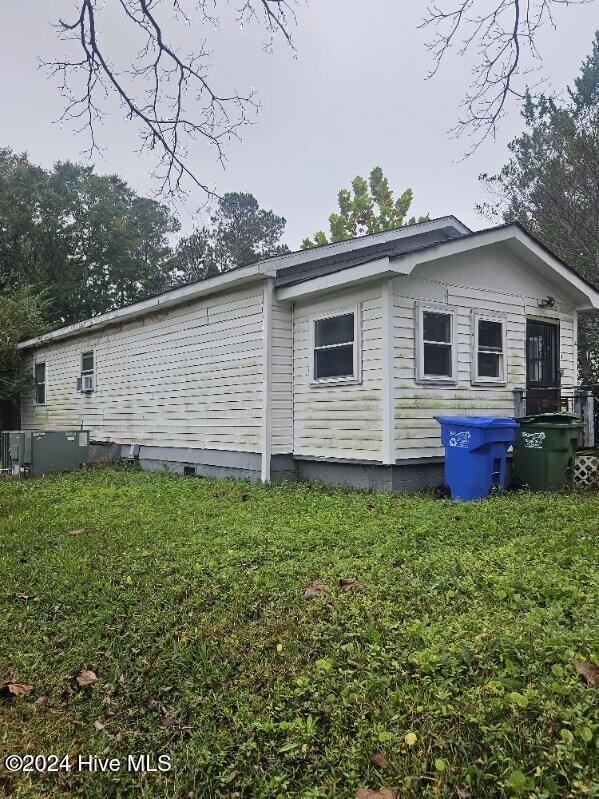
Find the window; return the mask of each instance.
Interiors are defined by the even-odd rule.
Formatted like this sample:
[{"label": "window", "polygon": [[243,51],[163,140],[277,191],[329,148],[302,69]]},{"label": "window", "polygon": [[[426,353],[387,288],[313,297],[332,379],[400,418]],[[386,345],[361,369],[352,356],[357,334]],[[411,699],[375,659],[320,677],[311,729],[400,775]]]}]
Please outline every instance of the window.
[{"label": "window", "polygon": [[42,405],[46,404],[46,362],[39,362],[35,364],[34,373],[35,404]]},{"label": "window", "polygon": [[78,389],[84,393],[89,393],[93,392],[95,388],[94,365],[94,351],[83,352],[81,359],[81,376],[78,381]]},{"label": "window", "polygon": [[93,351],[89,351],[82,354],[82,363],[81,374],[94,373],[94,355]]},{"label": "window", "polygon": [[314,382],[346,382],[358,380],[358,314],[357,309],[313,320],[313,345],[312,349],[313,363],[312,373]]},{"label": "window", "polygon": [[473,382],[486,383],[505,383],[506,379],[505,370],[505,320],[499,317],[487,317],[474,312],[473,319],[474,347],[473,360]]},{"label": "window", "polygon": [[422,381],[441,382],[456,382],[455,348],[454,343],[454,313],[445,309],[418,307],[418,379]]}]

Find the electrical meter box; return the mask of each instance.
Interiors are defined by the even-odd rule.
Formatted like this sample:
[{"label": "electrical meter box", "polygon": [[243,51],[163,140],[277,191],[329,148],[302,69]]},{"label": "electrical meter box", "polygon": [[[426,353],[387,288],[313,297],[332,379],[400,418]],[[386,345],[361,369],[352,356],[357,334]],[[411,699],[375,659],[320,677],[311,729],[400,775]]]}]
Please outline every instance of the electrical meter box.
[{"label": "electrical meter box", "polygon": [[2,433],[2,465],[4,473],[17,477],[37,477],[55,472],[76,469],[87,463],[89,456],[89,431],[83,430],[73,431],[6,431]]}]

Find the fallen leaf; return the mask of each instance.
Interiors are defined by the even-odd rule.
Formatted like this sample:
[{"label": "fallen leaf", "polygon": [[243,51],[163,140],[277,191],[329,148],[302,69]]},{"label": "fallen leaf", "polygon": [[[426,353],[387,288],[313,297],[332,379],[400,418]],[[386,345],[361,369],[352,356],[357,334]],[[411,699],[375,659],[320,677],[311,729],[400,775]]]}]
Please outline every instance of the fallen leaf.
[{"label": "fallen leaf", "polygon": [[86,528],[80,528],[78,529],[74,529],[67,532],[67,535],[73,536],[77,536],[82,534],[86,532]]},{"label": "fallen leaf", "polygon": [[389,788],[384,787],[378,790],[374,790],[366,788],[359,788],[355,795],[355,799],[396,799],[396,795],[394,791]]},{"label": "fallen leaf", "polygon": [[383,753],[375,753],[371,758],[371,763],[378,768],[383,769],[387,769],[390,767],[390,763]]},{"label": "fallen leaf", "polygon": [[470,799],[471,795],[469,791],[464,788],[457,786],[456,790],[457,796],[461,799]]},{"label": "fallen leaf", "polygon": [[405,735],[404,739],[405,741],[408,746],[414,746],[417,740],[417,736],[414,732],[410,732]]},{"label": "fallen leaf", "polygon": [[594,687],[599,685],[599,668],[593,664],[588,662],[575,662],[575,668],[577,672],[589,685]]},{"label": "fallen leaf", "polygon": [[312,584],[305,588],[304,593],[304,597],[308,599],[313,599],[317,598],[329,590],[328,586],[320,580],[315,580]]},{"label": "fallen leaf", "polygon": [[105,726],[98,720],[96,720],[93,725],[96,731],[100,732],[101,731],[105,730]]},{"label": "fallen leaf", "polygon": [[226,781],[227,783],[231,783],[238,779],[242,774],[241,770],[235,769],[228,776]]},{"label": "fallen leaf", "polygon": [[34,705],[38,707],[39,708],[43,708],[47,707],[48,703],[48,697],[46,696],[40,696],[39,698],[35,700]]},{"label": "fallen leaf", "polygon": [[24,683],[14,683],[10,682],[0,686],[0,694],[8,698],[26,696],[30,694],[33,688],[32,685]]},{"label": "fallen leaf", "polygon": [[360,592],[365,590],[364,584],[354,578],[342,578],[339,582],[340,587],[345,591],[349,591],[351,590]]},{"label": "fallen leaf", "polygon": [[243,492],[240,494],[240,498],[242,502],[244,502],[248,500],[250,495],[248,492]]},{"label": "fallen leaf", "polygon": [[91,670],[86,669],[82,669],[76,680],[78,684],[82,689],[88,687],[98,680],[97,675]]},{"label": "fallen leaf", "polygon": [[165,709],[163,718],[160,723],[160,726],[165,729],[169,728],[180,722],[180,718],[178,714],[175,709]]}]

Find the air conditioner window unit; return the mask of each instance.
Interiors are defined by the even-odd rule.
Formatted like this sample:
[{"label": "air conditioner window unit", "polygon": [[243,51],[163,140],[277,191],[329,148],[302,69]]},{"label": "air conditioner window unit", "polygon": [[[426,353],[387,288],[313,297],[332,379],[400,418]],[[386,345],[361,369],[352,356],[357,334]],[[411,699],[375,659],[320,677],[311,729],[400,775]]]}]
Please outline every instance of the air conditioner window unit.
[{"label": "air conditioner window unit", "polygon": [[93,374],[83,374],[81,379],[82,383],[81,389],[83,393],[90,393],[94,391],[95,387],[95,382]]}]

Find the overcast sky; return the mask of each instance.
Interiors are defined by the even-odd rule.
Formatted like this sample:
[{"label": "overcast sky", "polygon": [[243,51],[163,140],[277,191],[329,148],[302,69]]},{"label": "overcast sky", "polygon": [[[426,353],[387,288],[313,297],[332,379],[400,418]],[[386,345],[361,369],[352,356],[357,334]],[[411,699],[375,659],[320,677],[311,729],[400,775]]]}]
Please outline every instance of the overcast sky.
[{"label": "overcast sky", "polygon": [[[224,170],[204,148],[192,151],[192,163],[201,178],[218,191],[251,191],[263,206],[287,217],[286,242],[293,248],[318,228],[327,228],[327,216],[335,209],[337,191],[359,173],[366,175],[374,165],[381,165],[396,192],[410,186],[415,194],[412,212],[437,216],[453,213],[474,229],[488,224],[475,213],[475,204],[485,198],[478,174],[497,171],[507,159],[507,142],[522,128],[517,106],[503,123],[498,140],[483,145],[474,156],[462,161],[467,142],[452,140],[447,131],[456,121],[471,65],[467,59],[451,58],[434,80],[424,80],[432,61],[423,44],[429,36],[417,28],[426,3],[397,0],[302,0],[293,29],[296,54],[280,38],[270,53],[263,51],[264,32],[257,26],[242,30],[226,16],[218,32],[198,26],[178,32],[177,41],[184,50],[206,35],[213,53],[213,82],[225,91],[255,88],[262,107],[255,124],[243,130],[243,142],[231,144]],[[5,0],[0,5],[0,145],[27,152],[33,162],[49,167],[55,160],[79,160],[88,141],[71,126],[55,124],[64,106],[55,82],[38,69],[37,58],[54,59],[64,50],[51,23],[73,12],[74,0]],[[544,58],[543,73],[557,89],[571,82],[583,58],[590,53],[594,29],[599,26],[597,4],[557,9],[557,32],[547,26],[538,42]],[[152,156],[136,154],[136,130],[115,103],[108,103],[106,118],[97,138],[104,149],[103,159],[93,158],[99,172],[118,172],[140,193],[151,193],[156,187],[151,178]],[[116,16],[117,0],[106,0],[101,32],[117,60],[127,54],[127,32]],[[197,189],[177,211],[186,230],[192,226],[194,211],[205,201]]]}]

